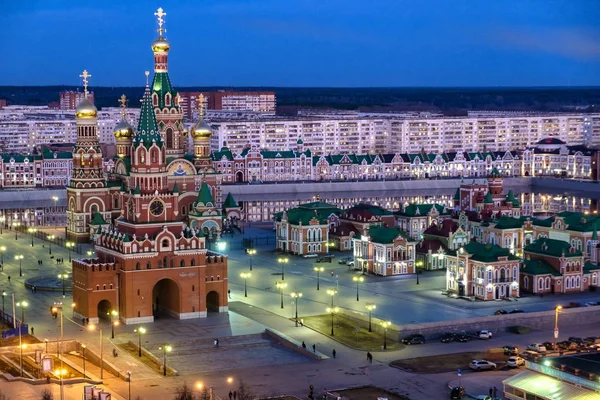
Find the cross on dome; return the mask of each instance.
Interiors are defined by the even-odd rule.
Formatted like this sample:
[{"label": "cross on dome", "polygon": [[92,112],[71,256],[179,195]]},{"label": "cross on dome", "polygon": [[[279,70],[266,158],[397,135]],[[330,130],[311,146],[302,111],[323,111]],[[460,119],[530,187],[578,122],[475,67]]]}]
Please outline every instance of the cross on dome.
[{"label": "cross on dome", "polygon": [[88,77],[89,79],[92,75],[87,72],[89,71],[85,70],[84,70],[81,75],[79,75],[83,80],[84,91],[84,95],[87,99],[88,92],[87,88],[88,86]]},{"label": "cross on dome", "polygon": [[163,27],[164,21],[163,17],[167,15],[161,7],[159,7],[157,11],[157,12],[154,13],[155,16],[157,16],[158,28],[159,26],[158,30],[159,36],[162,36],[163,32],[166,32],[165,28],[164,30]]},{"label": "cross on dome", "polygon": [[124,93],[122,95],[118,100],[121,105],[120,106],[122,109],[122,115],[124,119],[126,115],[127,102],[127,99]]},{"label": "cross on dome", "polygon": [[199,120],[203,120],[204,106],[205,97],[202,92],[198,97],[196,104],[199,114]]}]

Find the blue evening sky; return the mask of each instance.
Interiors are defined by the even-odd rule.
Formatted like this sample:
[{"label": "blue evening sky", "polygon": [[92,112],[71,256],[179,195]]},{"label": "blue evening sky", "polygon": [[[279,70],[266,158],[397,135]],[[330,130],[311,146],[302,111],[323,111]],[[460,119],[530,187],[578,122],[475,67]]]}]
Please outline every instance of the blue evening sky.
[{"label": "blue evening sky", "polygon": [[145,70],[152,70],[153,62],[150,43],[156,36],[156,20],[153,14],[160,5],[165,9],[167,36],[172,46],[169,61],[171,79],[175,86],[334,86],[352,87],[371,86],[559,86],[600,85],[600,0],[179,0],[175,1],[99,0],[12,0],[4,3],[1,20],[0,42],[4,46],[0,66],[0,85],[30,85],[79,84],[79,73],[86,67],[92,75],[91,86],[143,86]]}]

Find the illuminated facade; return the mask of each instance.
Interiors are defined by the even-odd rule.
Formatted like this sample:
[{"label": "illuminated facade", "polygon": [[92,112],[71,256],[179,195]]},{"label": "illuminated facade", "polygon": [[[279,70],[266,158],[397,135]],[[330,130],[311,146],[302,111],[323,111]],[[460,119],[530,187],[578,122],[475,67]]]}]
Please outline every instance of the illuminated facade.
[{"label": "illuminated facade", "polygon": [[353,239],[354,268],[363,270],[363,273],[368,273],[383,276],[414,274],[416,272],[415,253],[416,241],[410,237],[403,231],[396,227],[372,226],[362,235]]}]

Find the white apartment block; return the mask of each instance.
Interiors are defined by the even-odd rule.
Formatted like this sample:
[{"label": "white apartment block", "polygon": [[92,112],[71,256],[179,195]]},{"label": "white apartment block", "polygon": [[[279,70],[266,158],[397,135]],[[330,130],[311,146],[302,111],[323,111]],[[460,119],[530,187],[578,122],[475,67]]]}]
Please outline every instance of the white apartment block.
[{"label": "white apartment block", "polygon": [[423,150],[429,153],[468,151],[505,151],[528,148],[543,138],[554,137],[572,145],[600,146],[600,114],[580,114],[540,115],[510,113],[510,116],[418,117],[391,115],[350,115],[346,112],[340,116],[304,116],[293,118],[266,117],[261,119],[235,120],[212,119],[211,123],[214,133],[211,139],[211,149],[216,152],[225,146],[238,155],[251,144],[266,150],[285,150],[294,148],[298,139],[302,139],[305,147],[315,154],[338,154],[343,153],[366,154],[389,153],[417,153]]}]

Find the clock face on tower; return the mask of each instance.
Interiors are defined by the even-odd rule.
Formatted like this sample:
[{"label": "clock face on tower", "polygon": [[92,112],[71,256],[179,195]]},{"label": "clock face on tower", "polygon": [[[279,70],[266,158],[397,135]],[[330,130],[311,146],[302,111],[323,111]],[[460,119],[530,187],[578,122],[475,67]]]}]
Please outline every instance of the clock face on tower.
[{"label": "clock face on tower", "polygon": [[159,216],[163,213],[164,209],[164,205],[161,201],[157,200],[155,200],[150,203],[149,207],[150,211],[153,216]]}]

